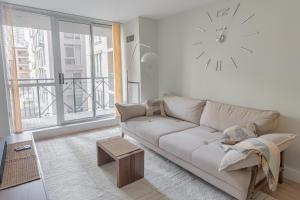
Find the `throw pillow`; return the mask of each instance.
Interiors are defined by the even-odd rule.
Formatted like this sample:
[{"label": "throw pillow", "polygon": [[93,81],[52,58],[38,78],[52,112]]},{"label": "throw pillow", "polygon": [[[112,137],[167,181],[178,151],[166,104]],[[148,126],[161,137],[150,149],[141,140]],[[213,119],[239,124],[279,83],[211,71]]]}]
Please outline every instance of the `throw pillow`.
[{"label": "throw pillow", "polygon": [[225,144],[229,145],[233,145],[239,142],[248,138],[251,138],[256,137],[255,131],[256,133],[256,128],[254,123],[249,123],[248,125],[242,126],[236,125],[228,128],[224,130],[223,134],[223,138],[222,143]]},{"label": "throw pillow", "polygon": [[146,116],[160,115],[165,117],[166,115],[164,111],[164,107],[163,102],[162,100],[147,100],[146,103]]},{"label": "throw pillow", "polygon": [[[252,153],[246,155],[236,150],[229,150],[224,156],[221,162],[219,167],[219,171],[224,170],[229,171],[241,169],[258,165],[261,163],[259,156],[256,155],[258,154]],[[277,145],[279,149],[281,152],[287,149],[290,144],[295,140],[296,136],[295,134],[288,134],[274,133],[272,134],[268,134],[261,136],[260,137],[272,142],[276,145]]]},{"label": "throw pillow", "polygon": [[122,104],[116,103],[115,105],[121,116],[121,122],[123,122],[129,119],[141,116],[145,116],[146,114],[146,106],[143,104]]}]

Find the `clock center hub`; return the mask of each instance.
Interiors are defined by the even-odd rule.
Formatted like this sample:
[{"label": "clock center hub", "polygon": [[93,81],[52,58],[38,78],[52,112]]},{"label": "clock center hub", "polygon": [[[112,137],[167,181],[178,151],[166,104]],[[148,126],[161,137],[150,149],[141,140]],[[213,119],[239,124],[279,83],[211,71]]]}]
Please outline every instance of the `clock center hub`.
[{"label": "clock center hub", "polygon": [[220,43],[224,43],[226,39],[226,36],[224,34],[220,35],[220,36],[216,38],[216,41]]}]

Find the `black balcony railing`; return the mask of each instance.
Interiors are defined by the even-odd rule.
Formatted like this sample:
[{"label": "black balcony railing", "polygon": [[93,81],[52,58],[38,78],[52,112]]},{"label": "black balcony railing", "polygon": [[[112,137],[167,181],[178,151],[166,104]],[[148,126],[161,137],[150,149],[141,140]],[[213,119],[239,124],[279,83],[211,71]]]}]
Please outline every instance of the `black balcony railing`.
[{"label": "black balcony railing", "polygon": [[[93,107],[95,107],[95,112],[99,111],[111,109],[114,107],[114,79],[111,77],[95,77],[93,84],[92,82],[93,78],[65,78],[63,89],[63,96],[64,112],[65,114],[92,111]],[[19,99],[21,109],[22,119],[41,118],[51,116],[55,116],[57,112],[56,109],[56,102],[55,83],[54,79],[18,79]],[[12,106],[14,101],[12,93],[13,92],[12,81],[10,81],[10,87]]]}]

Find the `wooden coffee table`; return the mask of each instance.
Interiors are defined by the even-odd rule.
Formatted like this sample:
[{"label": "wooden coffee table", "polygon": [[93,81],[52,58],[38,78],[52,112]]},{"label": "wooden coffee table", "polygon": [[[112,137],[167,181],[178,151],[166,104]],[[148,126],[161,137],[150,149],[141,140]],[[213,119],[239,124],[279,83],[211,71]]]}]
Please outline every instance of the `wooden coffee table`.
[{"label": "wooden coffee table", "polygon": [[113,137],[111,138],[97,141],[97,156],[98,166],[100,166],[113,161],[116,161],[117,165],[117,187],[122,187],[128,184],[140,179],[144,177],[144,150],[133,144],[121,137]]}]

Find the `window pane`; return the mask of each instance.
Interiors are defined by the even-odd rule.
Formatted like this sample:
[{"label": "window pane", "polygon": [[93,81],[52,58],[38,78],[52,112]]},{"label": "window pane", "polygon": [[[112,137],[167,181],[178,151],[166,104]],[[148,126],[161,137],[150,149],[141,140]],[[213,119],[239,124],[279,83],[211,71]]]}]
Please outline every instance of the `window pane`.
[{"label": "window pane", "polygon": [[75,61],[76,65],[80,65],[81,63],[81,50],[80,46],[76,46],[75,49]]},{"label": "window pane", "polygon": [[74,39],[80,40],[80,34],[74,34]]},{"label": "window pane", "polygon": [[88,118],[93,117],[93,104],[92,91],[91,67],[90,26],[88,25],[77,23],[65,22],[59,21],[60,37],[60,41],[61,51],[65,53],[61,55],[62,71],[64,73],[65,81],[63,88],[64,117],[66,121],[73,120]]},{"label": "window pane", "polygon": [[93,46],[94,50],[95,66],[95,88],[96,108],[96,112],[97,116],[101,116],[110,114],[114,114],[114,73],[112,43],[112,31],[110,27],[93,27],[94,38],[94,42]]},{"label": "window pane", "polygon": [[67,39],[73,39],[74,37],[75,36],[71,33],[64,33],[64,38]]},{"label": "window pane", "polygon": [[66,46],[65,49],[65,55],[66,57],[70,57],[73,58],[74,56],[74,49],[75,48]]},{"label": "window pane", "polygon": [[[4,44],[5,48],[7,68],[7,75],[9,83],[12,120],[15,127],[16,131],[33,129],[56,125],[57,124],[56,113],[56,95],[55,91],[53,57],[52,53],[51,24],[50,17],[43,15],[35,14],[16,10],[5,7],[4,15],[9,14],[3,19],[10,19],[4,22],[3,27]],[[17,119],[21,118],[21,123]],[[13,85],[13,81],[17,83]]]},{"label": "window pane", "polygon": [[81,73],[73,73],[73,78],[81,78]]},{"label": "window pane", "polygon": [[65,59],[65,64],[72,65],[76,64],[75,63],[75,59],[73,58],[69,59],[71,58],[66,59],[68,58]]}]

